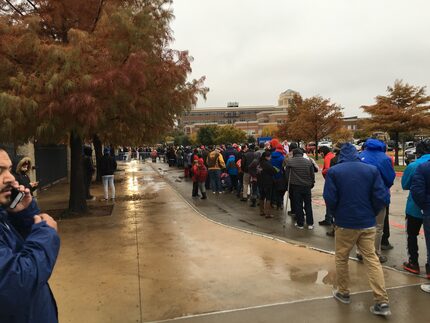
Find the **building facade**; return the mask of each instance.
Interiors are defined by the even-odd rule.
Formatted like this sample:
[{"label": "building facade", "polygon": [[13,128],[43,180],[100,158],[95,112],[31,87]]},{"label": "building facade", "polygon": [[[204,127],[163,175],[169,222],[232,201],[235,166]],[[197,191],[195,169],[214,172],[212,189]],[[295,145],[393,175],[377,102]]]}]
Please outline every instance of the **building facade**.
[{"label": "building facade", "polygon": [[230,103],[225,107],[207,108],[203,109],[201,108],[193,109],[182,116],[179,121],[179,126],[183,128],[185,133],[189,135],[197,132],[200,127],[211,125],[232,125],[244,131],[249,135],[260,136],[264,128],[278,125],[286,122],[287,116],[287,109],[293,102],[293,96],[299,93],[290,89],[281,93],[279,97],[277,106],[270,105],[264,106],[240,106],[236,103]]}]

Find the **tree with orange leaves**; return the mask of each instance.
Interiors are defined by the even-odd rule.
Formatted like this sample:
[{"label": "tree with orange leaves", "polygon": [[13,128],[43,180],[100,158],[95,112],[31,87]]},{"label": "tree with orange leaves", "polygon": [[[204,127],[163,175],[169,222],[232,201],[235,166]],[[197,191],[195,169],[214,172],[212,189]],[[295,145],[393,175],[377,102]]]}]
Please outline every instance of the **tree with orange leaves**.
[{"label": "tree with orange leaves", "polygon": [[398,150],[400,134],[430,128],[430,96],[426,95],[425,87],[420,87],[407,84],[409,83],[404,84],[402,80],[396,80],[393,86],[387,87],[388,95],[384,96],[381,95],[376,97],[376,103],[368,106],[362,106],[362,109],[371,116],[365,123],[365,127],[369,130],[382,130],[394,135],[395,165],[399,165]]},{"label": "tree with orange leaves", "polygon": [[[170,0],[89,1],[75,0],[57,0],[9,1],[0,0],[0,113],[3,117],[0,132],[7,132],[9,140],[27,140],[35,135],[39,140],[62,141],[68,138],[72,153],[69,210],[80,213],[87,209],[83,188],[81,160],[82,141],[96,134],[105,142],[125,144],[134,144],[154,140],[173,124],[175,117],[196,103],[198,93],[204,96],[209,89],[203,87],[204,78],[188,82],[187,77],[191,71],[191,58],[188,53],[173,50],[168,47],[172,39],[169,25],[173,15],[169,8]],[[26,130],[19,134],[15,127],[18,120]]]}]

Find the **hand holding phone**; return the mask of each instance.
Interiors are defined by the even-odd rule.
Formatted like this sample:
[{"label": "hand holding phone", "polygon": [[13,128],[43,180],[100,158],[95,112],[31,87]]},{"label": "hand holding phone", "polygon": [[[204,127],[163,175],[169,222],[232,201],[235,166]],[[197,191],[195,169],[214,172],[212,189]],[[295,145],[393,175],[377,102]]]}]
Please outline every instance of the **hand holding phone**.
[{"label": "hand holding phone", "polygon": [[25,195],[25,193],[15,188],[12,188],[11,193],[11,203],[9,204],[9,208],[12,209],[13,209],[21,202]]}]

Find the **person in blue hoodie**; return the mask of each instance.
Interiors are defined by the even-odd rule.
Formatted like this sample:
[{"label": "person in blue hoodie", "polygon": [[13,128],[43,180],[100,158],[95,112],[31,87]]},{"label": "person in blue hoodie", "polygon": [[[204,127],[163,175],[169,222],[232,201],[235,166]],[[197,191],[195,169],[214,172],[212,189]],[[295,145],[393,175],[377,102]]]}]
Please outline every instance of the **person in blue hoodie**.
[{"label": "person in blue hoodie", "polygon": [[[381,254],[381,243],[383,232],[385,218],[387,214],[387,208],[390,203],[390,189],[394,182],[396,175],[390,158],[386,154],[386,144],[378,139],[368,139],[365,143],[365,150],[359,155],[362,162],[375,166],[379,171],[385,186],[387,193],[386,209],[380,209],[380,212],[376,218],[377,225],[376,226],[375,249],[379,257],[380,262],[383,263],[387,261],[387,257]],[[362,259],[361,254],[357,253],[357,258]]]},{"label": "person in blue hoodie", "polygon": [[232,154],[227,158],[226,168],[231,180],[232,185],[231,186],[231,192],[235,191],[238,192],[238,173],[239,175],[238,167],[236,163],[236,156]]},{"label": "person in blue hoodie", "polygon": [[[6,151],[0,147],[0,292],[0,323],[57,323],[58,319],[56,303],[48,284],[48,280],[53,270],[59,250],[60,242],[57,232],[57,224],[48,214],[41,214],[27,187],[24,191],[24,186],[19,186],[11,172],[12,163]],[[12,188],[17,188],[25,193],[24,198],[13,210],[9,208],[11,197]],[[21,226],[29,226],[28,230]]]},{"label": "person in blue hoodie", "polygon": [[[416,274],[420,274],[420,268],[418,258],[418,240],[417,238],[423,224],[423,215],[422,208],[415,203],[415,200],[412,195],[412,191],[410,191],[406,205],[406,225],[407,241],[408,261],[403,263],[403,268],[407,271]],[[418,142],[416,148],[417,160],[408,165],[405,170],[402,177],[402,188],[405,190],[410,190],[415,172],[420,165],[429,161],[430,161],[430,141],[429,139]],[[430,269],[426,265],[427,275],[430,279]]]},{"label": "person in blue hoodie", "polygon": [[335,240],[336,282],[337,289],[333,291],[333,296],[341,302],[346,304],[350,303],[349,279],[348,266],[349,255],[355,244],[363,256],[367,270],[369,282],[373,291],[375,303],[370,309],[373,314],[386,316],[391,314],[385,284],[382,268],[375,250],[376,216],[386,205],[389,194],[385,186],[380,173],[375,166],[361,162],[355,147],[351,143],[346,143],[341,147],[338,163],[328,170],[326,177],[323,194],[327,207],[334,216],[336,229]]},{"label": "person in blue hoodie", "polygon": [[274,176],[274,182],[272,194],[272,207],[276,206],[278,210],[283,209],[283,197],[285,193],[287,184],[286,184],[283,166],[285,155],[286,154],[283,146],[280,143],[276,148],[271,155],[271,165],[275,168],[276,172]]},{"label": "person in blue hoodie", "polygon": [[[427,249],[427,254],[426,273],[427,279],[430,279],[430,161],[420,164],[417,168],[412,180],[412,183],[410,189],[411,194],[414,201],[423,212],[423,221],[426,245]],[[421,285],[421,289],[426,292],[430,294],[430,284]]]}]

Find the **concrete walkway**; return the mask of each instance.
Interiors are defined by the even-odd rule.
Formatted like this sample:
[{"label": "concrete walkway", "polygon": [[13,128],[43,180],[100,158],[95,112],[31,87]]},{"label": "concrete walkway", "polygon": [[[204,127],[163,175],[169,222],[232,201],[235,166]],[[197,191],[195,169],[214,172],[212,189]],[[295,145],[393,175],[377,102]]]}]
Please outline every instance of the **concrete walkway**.
[{"label": "concrete walkway", "polygon": [[[166,182],[163,172],[156,172],[152,165],[133,162],[119,166],[125,170],[117,174],[117,199],[111,216],[62,220],[59,224],[63,247],[50,283],[58,302],[61,322],[145,322],[167,320],[197,322],[311,322],[361,321],[372,322],[378,319],[369,313],[372,298],[367,282],[364,266],[354,262],[350,263],[351,288],[355,294],[351,306],[340,305],[332,299],[331,292],[334,279],[334,259],[332,255],[267,237],[263,237],[218,224],[205,218]],[[391,299],[394,322],[418,321],[425,317],[428,295],[419,291],[415,285],[421,282],[419,278],[385,269],[384,272]],[[39,202],[44,210],[66,204],[67,185],[59,185],[40,195]],[[97,186],[91,191],[101,198],[101,187]],[[218,205],[225,207],[221,197]],[[97,201],[92,203],[99,205],[105,204]]]}]

